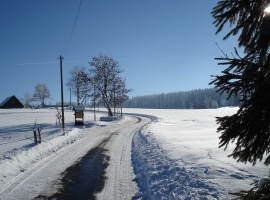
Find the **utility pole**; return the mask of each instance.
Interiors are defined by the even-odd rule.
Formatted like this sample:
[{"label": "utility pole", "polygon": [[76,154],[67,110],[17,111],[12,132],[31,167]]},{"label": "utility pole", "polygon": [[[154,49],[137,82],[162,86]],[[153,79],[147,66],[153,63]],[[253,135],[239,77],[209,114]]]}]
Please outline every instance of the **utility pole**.
[{"label": "utility pole", "polygon": [[95,100],[95,88],[96,86],[94,82],[94,121],[96,121],[96,117],[95,108],[95,103],[96,105]]},{"label": "utility pole", "polygon": [[70,89],[69,92],[70,96],[69,99],[69,108],[71,111],[71,88],[68,89]]},{"label": "utility pole", "polygon": [[65,128],[64,121],[64,104],[63,89],[63,82],[62,67],[62,62],[63,58],[60,54],[60,69],[61,83],[61,99],[62,113],[62,128],[64,132],[64,126]]},{"label": "utility pole", "polygon": [[115,82],[114,84],[114,117],[115,115]]}]

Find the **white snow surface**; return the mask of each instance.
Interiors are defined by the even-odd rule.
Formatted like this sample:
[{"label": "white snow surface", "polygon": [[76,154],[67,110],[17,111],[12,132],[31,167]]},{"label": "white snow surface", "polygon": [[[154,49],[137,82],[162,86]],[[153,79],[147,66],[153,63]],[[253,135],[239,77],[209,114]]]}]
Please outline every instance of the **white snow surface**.
[{"label": "white snow surface", "polygon": [[[95,196],[100,199],[228,199],[232,197],[228,192],[236,192],[245,189],[249,189],[253,179],[259,179],[268,175],[268,168],[259,162],[254,167],[250,164],[237,163],[233,158],[227,157],[233,150],[234,144],[229,145],[226,151],[218,147],[220,133],[215,132],[218,126],[214,118],[235,114],[238,108],[226,108],[207,110],[164,110],[142,109],[123,109],[124,117],[116,121],[108,122],[94,121],[93,111],[85,110],[85,126],[74,126],[74,112],[66,108],[65,113],[66,130],[64,134],[56,121],[56,109],[0,109],[0,199],[32,199],[40,195],[52,195],[60,187],[58,183],[61,173],[111,134],[114,134],[106,145],[110,158],[109,165],[106,169],[107,179],[103,190]],[[42,127],[42,144],[35,145],[33,139],[33,125],[36,120],[37,127]],[[97,119],[105,114],[97,111]]]}]

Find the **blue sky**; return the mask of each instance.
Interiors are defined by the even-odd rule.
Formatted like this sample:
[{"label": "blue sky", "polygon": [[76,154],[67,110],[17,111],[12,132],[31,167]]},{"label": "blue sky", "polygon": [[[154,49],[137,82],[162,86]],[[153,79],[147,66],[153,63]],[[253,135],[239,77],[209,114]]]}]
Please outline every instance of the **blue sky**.
[{"label": "blue sky", "polygon": [[[214,58],[222,56],[221,51],[216,47],[215,41],[225,53],[230,54],[237,45],[237,37],[230,38],[225,41],[221,40],[228,31],[228,26],[219,34],[215,36],[216,27],[212,24],[214,20],[210,13],[218,1],[214,0],[203,1],[199,0],[171,0],[167,1],[163,0],[83,0],[74,31],[69,46],[68,44],[81,0],[30,0],[26,1],[12,0],[1,0],[0,5],[0,23],[1,27],[0,36],[1,43],[0,48],[1,71],[0,76],[0,103],[8,96],[14,95],[21,99],[26,92],[33,94],[35,85],[39,82],[44,83],[49,87],[52,97],[47,103],[54,103],[61,100],[60,73],[59,55],[64,56],[63,67],[64,84],[68,78],[68,73],[74,65],[89,67],[88,62],[95,56],[106,53],[118,61],[120,66],[124,71],[122,75],[126,80],[127,86],[135,91],[128,96],[131,96],[165,93],[212,87],[208,85],[212,75],[220,74],[224,67],[218,65]],[[69,89],[64,85],[64,100],[69,102]],[[75,102],[75,97],[71,98]]]}]

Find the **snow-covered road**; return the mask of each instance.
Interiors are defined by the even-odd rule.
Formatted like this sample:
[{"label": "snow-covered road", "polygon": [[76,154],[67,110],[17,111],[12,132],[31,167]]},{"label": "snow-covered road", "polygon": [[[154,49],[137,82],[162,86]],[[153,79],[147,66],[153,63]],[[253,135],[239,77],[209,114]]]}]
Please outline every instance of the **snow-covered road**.
[{"label": "snow-covered road", "polygon": [[[131,145],[134,132],[151,120],[143,117],[138,118],[129,116],[126,116],[118,122],[112,123],[106,126],[101,127],[78,129],[81,135],[86,135],[79,140],[80,141],[69,142],[69,145],[64,139],[66,145],[65,148],[59,148],[54,152],[49,155],[44,152],[47,155],[39,161],[37,161],[31,166],[22,170],[8,182],[3,186],[0,192],[1,199],[32,199],[38,197],[43,198],[52,196],[62,190],[64,186],[61,181],[61,179],[65,173],[63,173],[67,168],[78,162],[92,149],[101,145],[106,150],[105,153],[109,158],[108,166],[105,170],[106,181],[102,191],[97,194],[98,199],[130,199],[136,195],[138,191],[137,184],[133,181],[134,177],[133,169],[131,165]],[[50,145],[45,142],[33,148],[40,148]],[[76,137],[74,131],[71,131],[67,138]],[[51,148],[44,148],[45,152],[47,150]],[[53,140],[48,143],[53,143]]]}]

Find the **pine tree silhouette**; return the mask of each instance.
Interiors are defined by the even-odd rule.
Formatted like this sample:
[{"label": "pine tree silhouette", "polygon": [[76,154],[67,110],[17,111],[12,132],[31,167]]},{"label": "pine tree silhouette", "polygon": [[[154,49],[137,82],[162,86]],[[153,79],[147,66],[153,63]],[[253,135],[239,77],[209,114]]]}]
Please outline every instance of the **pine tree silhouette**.
[{"label": "pine tree silhouette", "polygon": [[[220,146],[226,149],[230,142],[235,142],[236,147],[230,156],[240,162],[249,162],[255,165],[258,160],[264,160],[264,165],[269,165],[270,161],[270,90],[270,56],[269,52],[270,40],[270,14],[265,12],[266,7],[270,4],[269,0],[224,0],[218,2],[217,6],[213,8],[212,15],[215,20],[213,23],[217,28],[216,34],[220,32],[227,22],[233,28],[225,35],[224,40],[231,36],[239,33],[238,46],[244,48],[245,57],[240,57],[235,47],[235,57],[231,58],[224,54],[224,57],[215,58],[221,62],[219,64],[228,66],[220,76],[215,75],[213,80],[208,84],[214,84],[220,93],[227,92],[231,95],[240,95],[242,104],[237,113],[231,116],[218,117],[217,122],[219,125],[218,132],[221,132],[220,141]],[[241,199],[264,199],[270,196],[270,184],[267,183],[263,189],[255,189],[253,188],[249,191],[243,191],[234,194]]]}]

